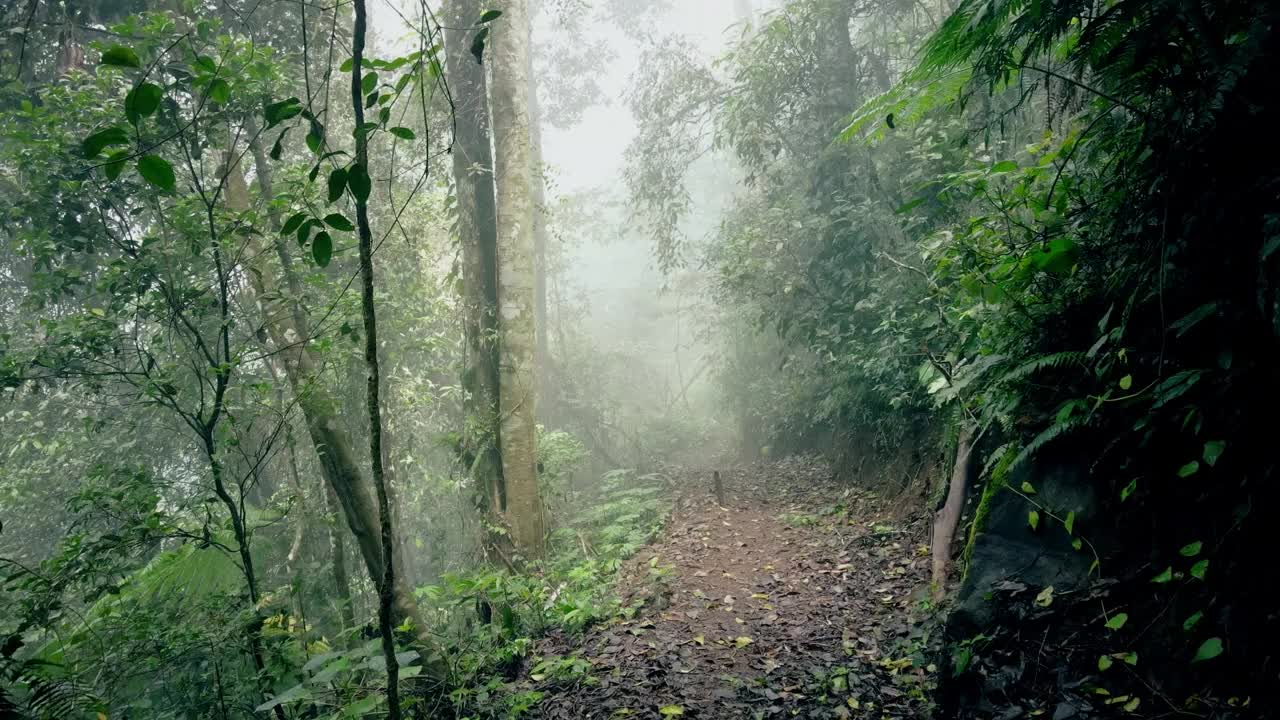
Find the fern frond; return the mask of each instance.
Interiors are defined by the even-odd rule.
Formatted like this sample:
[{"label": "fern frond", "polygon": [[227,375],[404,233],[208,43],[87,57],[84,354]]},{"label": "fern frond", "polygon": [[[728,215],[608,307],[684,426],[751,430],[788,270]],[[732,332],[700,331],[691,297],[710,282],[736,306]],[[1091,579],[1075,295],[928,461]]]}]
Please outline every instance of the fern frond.
[{"label": "fern frond", "polygon": [[1044,355],[1034,358],[1014,368],[999,379],[1002,384],[1022,379],[1041,371],[1051,369],[1059,369],[1072,365],[1083,364],[1087,353],[1075,351],[1067,351]]},{"label": "fern frond", "polygon": [[1040,433],[1020,451],[1010,464],[1005,472],[1010,472],[1032,457],[1047,444],[1069,433],[1084,427],[1090,424],[1091,417],[1086,415],[1067,419],[1061,422],[1054,423]]}]

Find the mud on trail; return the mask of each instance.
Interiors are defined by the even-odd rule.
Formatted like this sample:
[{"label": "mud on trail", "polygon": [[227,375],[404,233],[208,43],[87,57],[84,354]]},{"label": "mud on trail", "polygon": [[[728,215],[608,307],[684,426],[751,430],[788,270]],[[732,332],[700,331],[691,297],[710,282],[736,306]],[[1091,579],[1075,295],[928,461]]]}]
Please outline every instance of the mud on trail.
[{"label": "mud on trail", "polygon": [[894,518],[875,497],[837,488],[823,464],[792,460],[724,472],[728,508],[719,506],[711,493],[709,473],[681,473],[683,491],[664,535],[633,558],[622,572],[619,589],[625,605],[640,606],[632,617],[588,630],[584,637],[552,636],[541,642],[536,653],[545,657],[577,656],[591,665],[577,680],[559,682],[525,675],[530,686],[545,693],[535,715],[547,719],[610,718],[867,718],[928,716],[934,668],[929,664],[928,636],[917,617],[927,586],[926,524],[918,518]]}]

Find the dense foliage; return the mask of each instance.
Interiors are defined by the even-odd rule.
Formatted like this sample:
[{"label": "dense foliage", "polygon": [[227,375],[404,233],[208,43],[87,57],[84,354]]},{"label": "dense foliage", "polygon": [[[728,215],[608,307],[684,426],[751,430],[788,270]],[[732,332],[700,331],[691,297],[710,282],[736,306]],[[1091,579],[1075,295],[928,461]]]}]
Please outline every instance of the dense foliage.
[{"label": "dense foliage", "polygon": [[[957,6],[800,0],[765,13],[711,66],[669,40],[633,100],[645,126],[633,148],[632,187],[636,211],[651,221],[659,256],[674,264],[697,260],[712,274],[722,310],[723,382],[746,452],[817,445],[833,450],[848,474],[895,493],[911,487],[923,467],[943,465],[960,425],[976,426],[983,457],[969,539],[982,534],[987,510],[1005,492],[1023,502],[1027,534],[1062,534],[1092,562],[1093,589],[1046,612],[1077,635],[1060,677],[995,692],[996,676],[1035,659],[1035,640],[1006,625],[965,641],[956,687],[986,687],[985,704],[1058,693],[1062,684],[1111,692],[1126,712],[1157,705],[1212,715],[1270,698],[1261,639],[1274,633],[1257,567],[1264,559],[1275,472],[1260,431],[1275,391],[1275,184],[1280,168],[1266,129],[1274,124],[1275,7],[1251,2],[960,2]],[[679,232],[693,156],[717,152],[737,167],[744,186],[718,233],[699,247]],[[1063,464],[1080,468],[1075,484],[1093,500],[1087,518],[1036,495],[1038,479]],[[1141,683],[1091,675],[1132,649],[1152,673]]]}]

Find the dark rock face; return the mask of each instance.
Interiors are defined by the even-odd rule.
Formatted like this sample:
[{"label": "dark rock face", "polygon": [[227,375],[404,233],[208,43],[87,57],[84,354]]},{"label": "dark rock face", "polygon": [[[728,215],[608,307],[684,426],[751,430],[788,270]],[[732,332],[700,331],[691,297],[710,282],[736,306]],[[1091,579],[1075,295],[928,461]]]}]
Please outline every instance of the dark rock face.
[{"label": "dark rock face", "polygon": [[[1059,456],[1026,463],[1012,473],[1007,485],[986,501],[984,531],[975,539],[964,579],[954,597],[955,606],[945,623],[944,634],[949,653],[939,688],[939,718],[1022,717],[1029,707],[1042,707],[1046,699],[1053,696],[1052,717],[1064,719],[1096,717],[1089,700],[1065,689],[1078,684],[1064,659],[1073,653],[1062,642],[1066,627],[1092,622],[1097,600],[1109,584],[1090,574],[1096,556],[1086,543],[1078,551],[1072,543],[1081,536],[1105,547],[1098,499],[1088,465],[1071,456]],[[1028,519],[1032,510],[1039,514],[1034,529]],[[1072,529],[1069,533],[1065,524],[1070,516]]]},{"label": "dark rock face", "polygon": [[1015,472],[1009,481],[1009,488],[1021,488],[1024,482],[1030,483],[1036,493],[1028,496],[1041,506],[1038,529],[1030,528],[1028,513],[1038,509],[1020,495],[1008,489],[1001,490],[989,501],[984,532],[975,539],[969,566],[956,598],[957,605],[948,622],[948,634],[962,639],[981,632],[991,624],[999,592],[1014,591],[1019,584],[1030,590],[1032,597],[1046,586],[1053,586],[1057,592],[1082,589],[1088,582],[1093,556],[1088,550],[1078,551],[1071,546],[1075,535],[1067,532],[1062,522],[1049,517],[1049,512],[1064,520],[1073,512],[1075,533],[1089,526],[1089,519],[1096,514],[1097,500],[1084,465],[1057,462],[1051,463],[1028,462]]}]

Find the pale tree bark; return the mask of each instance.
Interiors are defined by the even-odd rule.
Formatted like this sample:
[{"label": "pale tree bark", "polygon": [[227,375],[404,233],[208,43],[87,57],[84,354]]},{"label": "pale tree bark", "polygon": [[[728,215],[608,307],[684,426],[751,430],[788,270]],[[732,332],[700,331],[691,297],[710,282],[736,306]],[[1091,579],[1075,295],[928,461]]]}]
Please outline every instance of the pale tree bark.
[{"label": "pale tree bark", "polygon": [[499,340],[499,424],[503,473],[507,494],[506,521],[517,548],[526,558],[542,555],[544,534],[543,517],[536,470],[536,428],[535,423],[536,371],[533,170],[530,148],[528,0],[505,0],[495,5],[504,12],[492,29],[491,64],[497,219]]},{"label": "pale tree bark", "polygon": [[951,558],[951,547],[964,505],[971,468],[972,427],[967,424],[961,429],[957,445],[957,452],[947,498],[942,508],[937,515],[933,526],[932,551],[932,587],[934,600],[940,600],[945,596],[947,579]]},{"label": "pale tree bark", "polygon": [[[371,577],[376,581],[384,575],[378,507],[352,450],[352,444],[337,414],[340,404],[320,380],[319,363],[310,347],[305,318],[298,304],[304,295],[284,240],[279,234],[280,219],[274,210],[268,210],[271,228],[265,235],[274,238],[274,253],[280,267],[271,266],[266,248],[252,247],[245,257],[255,258],[256,265],[248,274],[261,311],[263,326],[301,412],[327,484],[333,491]],[[412,619],[418,641],[426,648],[434,648],[434,641],[421,617],[410,587],[401,577],[393,587],[394,609],[398,617]],[[270,169],[257,137],[256,127],[249,127],[248,133],[261,195],[269,209],[273,198]],[[249,206],[248,190],[236,154],[232,161],[232,171],[228,174],[227,201],[230,208],[243,210]],[[436,680],[444,679],[446,669],[435,653],[423,653],[427,656],[426,671]]]},{"label": "pale tree bark", "polygon": [[[462,252],[464,331],[466,347],[462,384],[467,394],[467,416],[460,452],[479,491],[478,503],[492,524],[501,522],[507,500],[503,480],[498,427],[499,363],[497,337],[497,239],[494,178],[485,70],[469,50],[481,10],[480,0],[450,0],[446,5],[445,45],[448,83],[454,103],[454,138],[452,148],[452,166],[456,189],[458,220],[457,229]],[[486,538],[486,551],[495,553],[508,564],[507,544],[499,534],[490,533]]]},{"label": "pale tree bark", "polygon": [[537,79],[533,71],[532,60],[532,22],[526,26],[526,40],[528,51],[526,55],[526,70],[528,74],[530,145],[530,159],[532,171],[532,191],[535,281],[534,285],[535,305],[536,368],[539,394],[539,407],[545,418],[547,410],[557,406],[548,396],[551,386],[548,381],[551,367],[548,338],[547,286],[549,237],[545,185],[545,166]]}]

